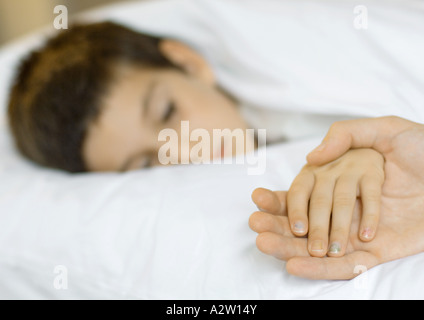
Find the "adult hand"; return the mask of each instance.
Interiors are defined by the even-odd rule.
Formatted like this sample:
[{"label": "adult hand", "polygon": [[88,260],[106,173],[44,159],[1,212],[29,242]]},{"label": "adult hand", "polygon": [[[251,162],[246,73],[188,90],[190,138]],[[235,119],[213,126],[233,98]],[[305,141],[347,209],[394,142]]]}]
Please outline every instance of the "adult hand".
[{"label": "adult hand", "polygon": [[[370,268],[376,265],[424,251],[424,125],[396,117],[385,117],[381,118],[354,120],[338,122],[331,127],[321,146],[309,154],[307,158],[310,164],[319,165],[332,161],[351,148],[373,148],[385,157],[385,172],[386,178],[382,189],[380,223],[375,238],[370,242],[364,242],[359,239],[357,232],[352,232],[349,241],[345,256],[336,258],[329,257],[319,258],[309,256],[307,249],[307,239],[294,237],[291,232],[286,215],[285,193],[276,194],[264,189],[255,190],[252,197],[256,204],[267,212],[256,212],[250,218],[249,222],[252,229],[258,233],[257,244],[259,249],[280,259],[288,261],[286,267],[289,272],[298,276],[316,279],[349,279],[355,277],[356,266],[361,265]],[[358,200],[351,227],[357,230],[362,209]]]}]

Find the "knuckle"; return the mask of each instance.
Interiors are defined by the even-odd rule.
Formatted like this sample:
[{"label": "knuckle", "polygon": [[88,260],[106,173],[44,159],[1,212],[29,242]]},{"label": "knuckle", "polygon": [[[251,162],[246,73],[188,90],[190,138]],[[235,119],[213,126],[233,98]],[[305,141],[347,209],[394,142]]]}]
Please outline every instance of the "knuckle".
[{"label": "knuckle", "polygon": [[309,238],[316,239],[320,239],[323,235],[327,235],[328,234],[328,230],[326,227],[319,225],[310,225],[309,228]]},{"label": "knuckle", "polygon": [[320,209],[329,207],[330,205],[331,207],[331,200],[325,195],[321,195],[321,194],[311,198],[310,205],[312,207],[316,209]]},{"label": "knuckle", "polygon": [[[380,187],[384,182],[385,178],[385,174],[382,163],[375,171],[374,169],[373,176],[373,180],[377,181]],[[384,161],[385,160],[381,161],[384,162]]]},{"label": "knuckle", "polygon": [[362,201],[368,203],[372,203],[379,204],[381,201],[381,194],[378,192],[367,192],[366,194],[362,195]]},{"label": "knuckle", "polygon": [[290,218],[291,219],[296,219],[303,218],[307,216],[306,212],[298,208],[295,208],[288,211],[288,215]]},{"label": "knuckle", "polygon": [[392,124],[399,122],[401,119],[400,117],[392,115],[384,117],[383,118],[384,120],[391,123]]},{"label": "knuckle", "polygon": [[369,224],[374,221],[378,220],[379,216],[378,212],[374,211],[368,211],[364,213],[364,217],[365,217],[368,224]]},{"label": "knuckle", "polygon": [[356,199],[356,194],[355,196],[349,193],[342,192],[342,193],[337,194],[334,198],[334,204],[333,202],[334,207],[341,208],[348,208],[352,207],[355,203]]},{"label": "knuckle", "polygon": [[288,197],[293,197],[298,195],[299,194],[304,193],[305,188],[300,184],[296,183],[290,187],[290,188],[288,192]]},{"label": "knuckle", "polygon": [[342,225],[335,226],[333,225],[331,229],[331,235],[336,237],[337,238],[342,238],[342,236],[348,235],[350,230],[350,226],[348,223],[346,226]]},{"label": "knuckle", "polygon": [[330,126],[330,131],[338,131],[339,129],[343,127],[344,123],[343,121],[335,121],[337,122],[333,122]]}]

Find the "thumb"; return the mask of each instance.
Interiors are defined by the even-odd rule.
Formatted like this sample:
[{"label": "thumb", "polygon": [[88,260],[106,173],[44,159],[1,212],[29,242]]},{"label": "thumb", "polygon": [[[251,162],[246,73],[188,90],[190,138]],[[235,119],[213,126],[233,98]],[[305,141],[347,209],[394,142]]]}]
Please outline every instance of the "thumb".
[{"label": "thumb", "polygon": [[344,142],[340,140],[330,138],[326,138],[319,146],[309,153],[306,158],[309,165],[313,165],[320,166],[335,160],[341,156],[345,153],[351,148],[351,144]]},{"label": "thumb", "polygon": [[333,123],[330,128],[321,145],[308,154],[307,159],[308,163],[312,165],[322,165],[332,161],[343,155],[348,149],[361,148],[372,148],[379,152],[384,154],[391,142],[392,137],[411,123],[407,120],[396,117],[383,117],[379,118],[370,118],[350,120],[341,121]]},{"label": "thumb", "polygon": [[307,155],[307,162],[311,165],[322,165],[330,162],[338,158],[350,149],[352,148],[352,136],[350,131],[347,131],[346,122],[343,121],[334,123],[330,128],[327,134],[319,146],[317,147]]}]

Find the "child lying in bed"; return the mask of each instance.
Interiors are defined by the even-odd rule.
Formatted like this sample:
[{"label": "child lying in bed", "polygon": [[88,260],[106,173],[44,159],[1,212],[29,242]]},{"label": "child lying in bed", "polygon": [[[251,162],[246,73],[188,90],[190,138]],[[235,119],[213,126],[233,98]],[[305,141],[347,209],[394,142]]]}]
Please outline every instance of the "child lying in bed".
[{"label": "child lying in bed", "polygon": [[[207,62],[198,54],[180,42],[141,34],[113,23],[105,22],[71,28],[50,39],[43,48],[30,54],[21,65],[11,92],[8,111],[11,129],[18,149],[24,156],[41,165],[74,173],[94,171],[126,171],[159,164],[158,159],[159,148],[158,133],[165,128],[180,130],[181,121],[189,121],[191,130],[201,128],[211,133],[215,129],[246,130],[249,126],[238,110],[236,101],[216,84],[213,72]],[[337,256],[343,255],[347,246],[353,208],[358,195],[362,197],[363,215],[360,231],[361,239],[370,241],[375,233],[378,214],[378,197],[384,177],[383,172],[383,158],[373,150],[363,149],[351,151],[333,163],[320,167],[305,167],[293,183],[288,196],[288,213],[293,233],[297,236],[309,235],[309,254],[316,256],[332,255]],[[273,193],[263,190],[256,203],[272,211]],[[216,156],[215,150],[210,150],[211,158]],[[331,215],[331,232],[328,240],[330,220]]]}]

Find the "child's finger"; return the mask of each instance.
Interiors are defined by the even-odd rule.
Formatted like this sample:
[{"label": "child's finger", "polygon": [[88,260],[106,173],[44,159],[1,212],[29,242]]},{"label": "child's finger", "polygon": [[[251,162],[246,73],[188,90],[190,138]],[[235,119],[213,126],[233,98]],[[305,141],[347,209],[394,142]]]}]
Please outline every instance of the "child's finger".
[{"label": "child's finger", "polygon": [[326,255],[328,247],[328,239],[330,219],[333,202],[333,195],[335,182],[334,179],[328,178],[317,179],[311,195],[309,210],[309,224],[308,245],[308,249],[311,255],[317,257],[322,257]]},{"label": "child's finger", "polygon": [[259,210],[277,215],[287,215],[286,206],[286,198],[287,192],[283,191],[276,191],[274,192],[270,190],[263,188],[258,188],[253,191],[252,195],[252,199],[254,203],[255,203]]},{"label": "child's finger", "polygon": [[298,175],[293,182],[288,192],[287,197],[287,206],[288,216],[290,223],[291,229],[294,234],[298,236],[303,236],[307,234],[308,230],[308,209],[309,199],[314,186],[315,181],[314,176],[311,172],[305,171]]},{"label": "child's finger", "polygon": [[358,181],[356,178],[348,176],[342,176],[337,181],[334,188],[333,207],[331,218],[331,229],[328,253],[329,256],[337,257],[342,256],[345,254],[351,226],[353,213],[357,197]]},{"label": "child's finger", "polygon": [[359,236],[362,241],[368,241],[372,240],[375,236],[379,220],[380,213],[381,201],[383,179],[375,175],[365,175],[360,182],[360,192],[362,205],[362,209],[363,213],[359,230]]}]

